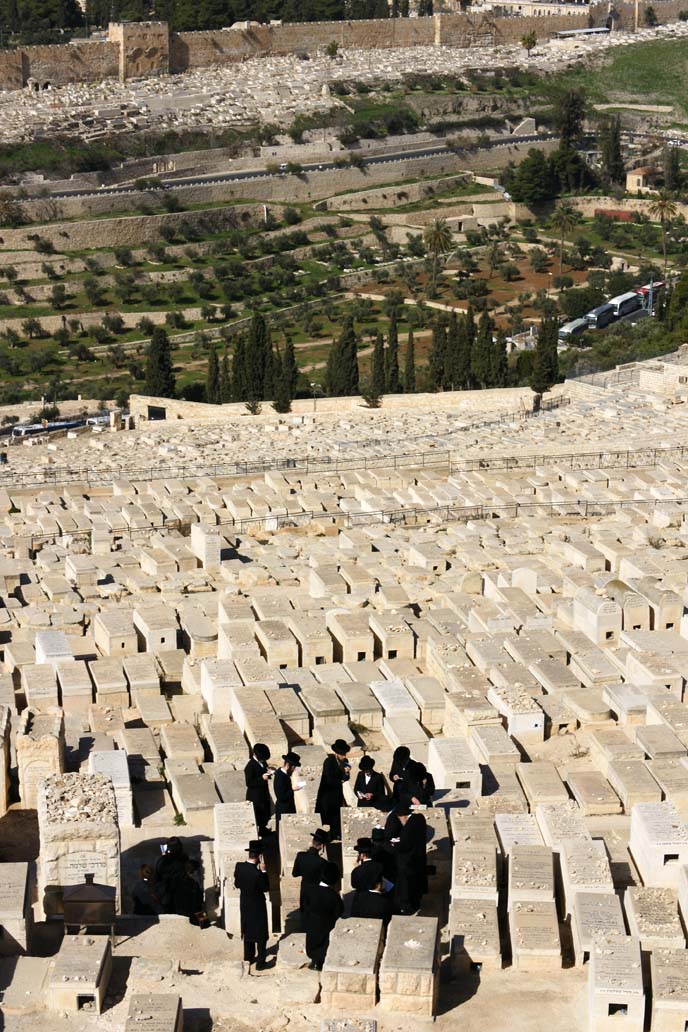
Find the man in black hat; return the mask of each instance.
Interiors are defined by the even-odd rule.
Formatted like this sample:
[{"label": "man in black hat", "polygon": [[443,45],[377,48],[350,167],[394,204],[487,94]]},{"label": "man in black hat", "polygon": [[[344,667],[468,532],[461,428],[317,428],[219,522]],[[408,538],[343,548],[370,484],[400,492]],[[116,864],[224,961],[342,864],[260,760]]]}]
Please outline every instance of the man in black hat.
[{"label": "man in black hat", "polygon": [[392,917],[393,905],[390,894],[384,891],[382,878],[376,878],[375,870],[365,872],[365,879],[360,890],[355,893],[351,911],[351,917],[381,919],[386,927]]},{"label": "man in black hat", "polygon": [[400,792],[400,804],[407,806],[422,806],[431,807],[435,791],[435,784],[432,776],[421,762],[410,759],[406,768],[404,779],[401,783]]},{"label": "man in black hat", "polygon": [[344,805],[343,784],[350,778],[350,766],[347,759],[349,747],[344,740],[339,739],[331,745],[332,752],[326,758],[323,764],[321,779],[317,795],[315,810],[321,817],[323,823],[329,826],[331,839],[338,839],[341,833],[340,809]]},{"label": "man in black hat", "polygon": [[253,804],[254,814],[259,836],[263,837],[269,833],[268,825],[271,814],[271,803],[269,789],[269,782],[273,775],[267,764],[270,757],[270,751],[266,744],[258,743],[253,747],[252,755],[244,769],[246,788],[246,800]]},{"label": "man in black hat", "polygon": [[324,868],[318,885],[307,885],[304,892],[303,924],[306,935],[305,950],[311,962],[311,968],[321,970],[326,957],[331,932],[334,926],[343,913],[343,904],[340,896],[334,887],[339,879],[339,870],[335,864],[327,862]]},{"label": "man in black hat", "polygon": [[371,833],[372,848],[371,859],[378,863],[382,867],[384,879],[393,886],[395,884],[397,875],[397,866],[396,857],[394,851],[387,841],[387,836],[384,828],[375,826]]},{"label": "man in black hat", "polygon": [[354,788],[358,807],[372,807],[382,811],[387,811],[390,805],[387,789],[382,775],[374,770],[375,760],[370,755],[364,755],[359,762],[359,773],[356,778]]},{"label": "man in black hat", "polygon": [[280,819],[283,814],[295,814],[296,810],[294,794],[295,790],[292,785],[292,774],[300,765],[300,756],[294,752],[290,751],[283,755],[283,766],[276,771],[274,777],[275,811],[275,822],[278,829]]},{"label": "man in black hat", "polygon": [[427,842],[427,826],[425,818],[421,812],[411,811],[408,807],[399,807],[396,812],[402,827],[399,842],[396,848],[397,868],[397,879],[395,887],[395,901],[398,912],[403,915],[411,915],[417,911],[423,895],[428,891],[426,846]]},{"label": "man in black hat", "polygon": [[376,881],[383,877],[382,865],[372,859],[373,844],[370,837],[360,837],[354,848],[358,855],[357,863],[351,874],[351,884],[353,889],[358,891],[367,886],[371,870]]},{"label": "man in black hat", "polygon": [[389,774],[389,780],[392,787],[392,797],[395,804],[400,803],[400,794],[406,775],[406,769],[410,760],[410,749],[406,746],[398,746],[393,753],[393,762]]},{"label": "man in black hat", "polygon": [[325,848],[328,838],[327,834],[323,829],[319,828],[313,833],[310,848],[297,852],[292,871],[292,877],[301,877],[300,900],[300,908],[303,912],[304,900],[304,892],[307,885],[317,885],[320,881],[327,862],[325,855]]},{"label": "man in black hat", "polygon": [[262,854],[262,843],[258,840],[251,840],[247,850],[248,860],[235,864],[234,884],[240,893],[240,915],[241,933],[244,944],[244,960],[250,964],[257,958],[256,970],[263,970],[266,966],[266,950],[268,935],[268,920],[265,893],[269,891],[269,882]]}]

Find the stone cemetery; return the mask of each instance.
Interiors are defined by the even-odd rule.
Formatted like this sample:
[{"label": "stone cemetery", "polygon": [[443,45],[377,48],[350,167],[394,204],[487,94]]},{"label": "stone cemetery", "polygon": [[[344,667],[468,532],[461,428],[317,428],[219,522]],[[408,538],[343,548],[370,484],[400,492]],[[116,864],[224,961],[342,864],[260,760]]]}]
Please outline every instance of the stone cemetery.
[{"label": "stone cemetery", "polygon": [[[63,440],[59,455],[42,442],[16,447],[0,485],[1,692],[0,697],[0,1010],[5,1028],[172,1032],[256,1028],[425,1028],[430,1021],[471,1031],[509,1027],[511,1011],[530,1029],[684,1032],[688,1021],[688,751],[686,581],[688,430],[678,364],[655,363],[624,384],[564,383],[559,409],[471,429],[495,400],[469,395],[414,396],[394,407],[255,417],[186,406],[180,419],[151,423],[142,417],[149,399],[133,399],[134,429],[114,432]],[[267,875],[267,965],[244,960],[242,903],[233,872],[260,833]],[[307,911],[310,887],[343,901],[319,966],[312,963]],[[171,840],[178,837],[196,902],[186,911],[159,890]],[[341,806],[327,809],[320,775],[336,741],[351,764]],[[407,828],[416,827],[424,856],[416,901],[400,904]],[[249,800],[244,769],[257,745],[266,746],[270,814]],[[334,866],[336,883],[304,883],[292,873],[321,831],[319,880]],[[411,817],[390,796],[404,746],[411,752]],[[353,884],[377,868],[383,894]],[[374,893],[380,917],[360,916],[356,909]],[[360,805],[375,783],[380,806]]]}]

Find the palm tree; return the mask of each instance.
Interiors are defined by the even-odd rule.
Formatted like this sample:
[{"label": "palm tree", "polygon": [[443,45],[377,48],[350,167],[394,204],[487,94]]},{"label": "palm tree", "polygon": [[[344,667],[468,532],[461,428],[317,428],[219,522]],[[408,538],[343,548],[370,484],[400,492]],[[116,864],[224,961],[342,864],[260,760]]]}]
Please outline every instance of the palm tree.
[{"label": "palm tree", "polygon": [[666,280],[667,270],[667,262],[666,235],[667,225],[676,219],[678,215],[678,209],[676,204],[664,190],[652,202],[649,208],[649,214],[652,219],[660,222],[662,233],[662,239],[664,270],[664,277]]},{"label": "palm tree", "polygon": [[436,290],[439,256],[451,248],[453,237],[447,222],[444,218],[436,218],[427,225],[423,233],[423,241],[427,250],[432,256],[432,266],[431,295],[435,296]]},{"label": "palm tree", "polygon": [[566,235],[574,229],[578,222],[580,217],[578,212],[570,202],[561,202],[555,209],[551,217],[550,222],[553,228],[559,231],[560,239],[560,261],[559,274],[561,278],[563,271],[563,259],[564,243]]}]

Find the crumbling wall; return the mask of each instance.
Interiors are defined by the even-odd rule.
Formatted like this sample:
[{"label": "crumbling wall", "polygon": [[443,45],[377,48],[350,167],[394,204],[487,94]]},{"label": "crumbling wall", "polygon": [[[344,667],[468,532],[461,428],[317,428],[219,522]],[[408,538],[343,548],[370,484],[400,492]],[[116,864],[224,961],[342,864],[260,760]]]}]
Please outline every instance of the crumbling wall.
[{"label": "crumbling wall", "polygon": [[169,28],[165,21],[133,23],[111,23],[109,27],[109,39],[118,46],[119,55],[118,66],[118,73],[121,81],[136,78],[146,78],[160,76],[169,72]]},{"label": "crumbling wall", "polygon": [[[73,82],[87,82],[118,77],[120,47],[115,42],[95,41],[80,41],[75,44],[27,47],[15,52],[21,60],[21,85],[25,86],[30,79],[34,80],[42,89],[47,85],[63,85]],[[17,88],[8,84],[0,77],[0,88],[8,89]],[[0,74],[3,67],[0,63]]]}]

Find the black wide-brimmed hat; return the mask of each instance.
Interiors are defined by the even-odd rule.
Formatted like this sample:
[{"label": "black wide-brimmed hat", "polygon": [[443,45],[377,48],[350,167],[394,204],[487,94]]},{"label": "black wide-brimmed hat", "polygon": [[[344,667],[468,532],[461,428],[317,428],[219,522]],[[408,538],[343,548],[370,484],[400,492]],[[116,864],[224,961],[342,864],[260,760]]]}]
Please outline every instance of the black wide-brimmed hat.
[{"label": "black wide-brimmed hat", "polygon": [[398,762],[405,763],[410,759],[410,749],[406,746],[402,746],[397,747],[394,751],[393,756],[394,761]]},{"label": "black wide-brimmed hat", "polygon": [[263,849],[263,844],[261,840],[250,840],[248,846],[245,851],[251,853],[261,853]]},{"label": "black wide-brimmed hat", "polygon": [[270,751],[267,745],[258,742],[253,748],[253,754],[260,762],[267,762],[270,758]]},{"label": "black wide-brimmed hat", "polygon": [[331,749],[333,753],[340,755],[346,755],[350,751],[350,747],[343,739],[338,739],[332,744]]},{"label": "black wide-brimmed hat", "polygon": [[317,842],[319,844],[325,844],[329,841],[329,836],[327,832],[322,828],[318,828],[311,836],[312,840]]},{"label": "black wide-brimmed hat", "polygon": [[401,817],[410,816],[413,811],[407,806],[403,806],[399,805],[394,811],[397,817]]},{"label": "black wide-brimmed hat", "polygon": [[357,840],[354,850],[358,853],[367,853],[371,852],[372,848],[372,841],[370,837],[362,837]]},{"label": "black wide-brimmed hat", "polygon": [[373,843],[385,843],[387,836],[384,828],[380,827],[374,827],[371,833],[371,839]]},{"label": "black wide-brimmed hat", "polygon": [[370,755],[366,755],[361,758],[359,765],[359,769],[364,772],[369,771],[373,769],[375,765],[375,760]]},{"label": "black wide-brimmed hat", "polygon": [[300,766],[301,762],[299,755],[292,751],[287,752],[289,753],[283,755],[283,760],[288,764],[294,766]]}]

